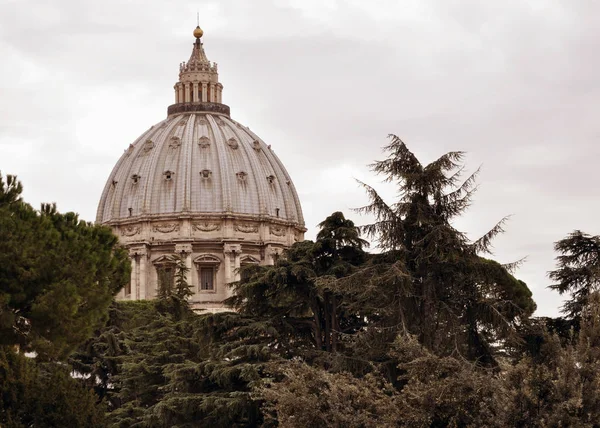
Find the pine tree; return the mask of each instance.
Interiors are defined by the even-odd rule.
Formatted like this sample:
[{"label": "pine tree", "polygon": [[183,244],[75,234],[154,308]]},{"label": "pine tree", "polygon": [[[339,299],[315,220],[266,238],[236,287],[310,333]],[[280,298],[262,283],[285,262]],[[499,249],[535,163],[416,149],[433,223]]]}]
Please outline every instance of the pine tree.
[{"label": "pine tree", "polygon": [[375,189],[363,183],[372,202],[358,211],[375,216],[375,223],[363,227],[366,234],[377,239],[384,253],[371,259],[371,263],[358,274],[342,280],[342,285],[354,294],[355,309],[362,307],[363,315],[377,323],[382,333],[378,339],[382,346],[382,355],[398,333],[415,334],[428,349],[443,353],[460,352],[486,365],[495,365],[491,344],[515,335],[515,325],[528,317],[535,308],[530,292],[524,283],[515,279],[504,266],[479,255],[490,251],[492,238],[502,232],[505,219],[496,224],[487,234],[472,242],[452,225],[452,220],[464,212],[469,205],[475,189],[477,171],[461,182],[463,152],[450,152],[424,167],[397,136],[391,136],[391,142],[385,149],[389,154],[388,158],[371,165],[374,171],[384,175],[386,180],[397,184],[400,199],[392,204],[385,203]]},{"label": "pine tree", "polygon": [[555,243],[554,249],[560,254],[556,257],[558,268],[548,274],[555,283],[549,287],[560,292],[560,294],[571,293],[572,297],[565,302],[563,310],[567,317],[578,323],[579,319],[591,293],[598,290],[600,286],[600,236],[591,236],[578,230],[576,230],[563,239]]},{"label": "pine tree", "polygon": [[108,228],[81,221],[75,213],[60,214],[54,205],[43,204],[39,212],[21,200],[22,185],[12,176],[7,176],[6,184],[0,175],[0,344],[18,346],[25,351],[35,351],[40,359],[62,359],[87,338],[105,319],[108,307],[113,297],[128,281],[129,269],[128,258],[123,249],[119,248],[117,239]]}]

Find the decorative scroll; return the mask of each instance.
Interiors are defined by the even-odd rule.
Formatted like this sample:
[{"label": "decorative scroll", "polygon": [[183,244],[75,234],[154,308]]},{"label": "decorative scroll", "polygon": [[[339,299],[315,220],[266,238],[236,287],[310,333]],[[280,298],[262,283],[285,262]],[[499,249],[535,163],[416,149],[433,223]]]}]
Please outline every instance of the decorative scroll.
[{"label": "decorative scroll", "polygon": [[179,231],[180,227],[179,223],[165,223],[163,224],[158,224],[153,226],[153,231],[155,232],[164,233],[168,233],[176,231]]},{"label": "decorative scroll", "polygon": [[258,232],[258,227],[257,225],[243,224],[236,224],[235,226],[235,230],[244,233],[254,233]]},{"label": "decorative scroll", "polygon": [[178,149],[181,145],[181,139],[177,136],[172,136],[169,143],[169,148],[172,149]]},{"label": "decorative scroll", "polygon": [[277,236],[284,236],[286,232],[285,228],[276,226],[270,226],[270,234]]},{"label": "decorative scroll", "polygon": [[192,226],[193,230],[197,231],[208,232],[220,230],[221,227],[220,224],[214,223],[204,222],[200,222],[198,223],[192,223]]},{"label": "decorative scroll", "polygon": [[153,141],[149,139],[148,141],[147,139],[143,146],[141,154],[143,156],[149,153],[154,147],[154,143]]},{"label": "decorative scroll", "polygon": [[127,236],[133,236],[139,234],[141,230],[140,226],[122,226],[121,231],[122,235]]},{"label": "decorative scroll", "polygon": [[231,149],[235,150],[237,149],[239,145],[236,139],[234,138],[230,138],[227,142],[228,145]]},{"label": "decorative scroll", "polygon": [[198,142],[199,146],[203,149],[209,148],[210,146],[210,139],[206,136],[201,136]]}]

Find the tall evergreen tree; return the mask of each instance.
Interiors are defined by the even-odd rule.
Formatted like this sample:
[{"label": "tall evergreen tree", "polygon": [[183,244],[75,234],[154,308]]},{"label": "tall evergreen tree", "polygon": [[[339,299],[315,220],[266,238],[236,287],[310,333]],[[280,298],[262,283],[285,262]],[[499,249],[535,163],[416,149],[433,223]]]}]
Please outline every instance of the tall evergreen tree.
[{"label": "tall evergreen tree", "polygon": [[375,223],[363,227],[367,234],[377,239],[384,253],[373,261],[361,274],[343,281],[358,295],[368,300],[361,288],[382,297],[372,307],[365,305],[365,314],[374,320],[379,319],[381,327],[385,329],[388,343],[401,331],[417,335],[420,341],[429,349],[450,353],[465,347],[464,353],[485,364],[494,364],[490,344],[514,333],[514,325],[529,316],[535,308],[530,292],[524,283],[515,279],[504,266],[483,258],[480,254],[489,253],[492,239],[503,230],[504,218],[483,236],[472,243],[464,234],[453,227],[452,221],[468,207],[475,189],[477,171],[461,182],[463,152],[450,152],[424,167],[399,137],[392,135],[390,144],[384,148],[389,154],[388,158],[371,165],[374,171],[385,176],[386,181],[396,183],[400,199],[392,204],[387,204],[375,189],[363,183],[372,202],[358,211],[375,216]]},{"label": "tall evergreen tree", "polygon": [[583,310],[587,305],[590,294],[600,289],[600,236],[592,236],[576,230],[564,238],[555,243],[554,248],[560,254],[556,257],[557,263],[557,268],[549,273],[550,278],[555,282],[550,288],[557,291],[561,294],[568,293],[572,295],[564,304],[563,311],[567,317],[578,323]]},{"label": "tall evergreen tree", "polygon": [[0,175],[0,344],[20,346],[22,350],[36,352],[39,359],[53,359],[65,357],[79,344],[85,340],[105,319],[108,307],[113,297],[128,280],[130,268],[127,255],[118,245],[117,239],[108,228],[81,221],[75,213],[60,214],[54,205],[43,204],[39,212],[21,200],[22,186],[14,176],[7,176],[6,183]]}]

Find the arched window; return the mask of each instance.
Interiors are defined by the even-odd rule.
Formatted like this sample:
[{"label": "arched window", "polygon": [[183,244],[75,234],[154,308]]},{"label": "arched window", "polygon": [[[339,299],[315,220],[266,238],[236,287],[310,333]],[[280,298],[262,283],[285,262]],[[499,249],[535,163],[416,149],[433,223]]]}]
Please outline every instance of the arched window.
[{"label": "arched window", "polygon": [[162,256],[152,262],[156,270],[157,276],[157,291],[159,294],[161,290],[173,290],[174,286],[175,274],[175,270],[176,264],[172,257],[168,256]]}]

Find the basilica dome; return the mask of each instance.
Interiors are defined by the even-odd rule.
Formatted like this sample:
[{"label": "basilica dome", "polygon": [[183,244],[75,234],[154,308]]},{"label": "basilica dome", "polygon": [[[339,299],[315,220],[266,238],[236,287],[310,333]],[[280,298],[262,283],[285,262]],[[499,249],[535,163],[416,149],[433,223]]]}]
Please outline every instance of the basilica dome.
[{"label": "basilica dome", "polygon": [[303,239],[305,228],[300,202],[292,180],[282,163],[271,148],[247,127],[230,118],[230,107],[222,103],[223,85],[219,82],[217,65],[207,59],[201,39],[205,33],[198,26],[193,33],[195,40],[189,60],[179,65],[179,81],[175,84],[175,103],[168,107],[166,119],[152,126],[127,147],[110,174],[99,202],[96,222],[110,226],[129,251],[132,262],[131,283],[118,295],[120,299],[146,299],[155,297],[161,284],[173,282],[176,261],[182,259],[188,268],[187,279],[194,294],[191,299],[195,307],[210,310],[221,310],[221,301],[230,295],[228,283],[238,280],[240,267],[247,263],[272,264],[284,249]]},{"label": "basilica dome", "polygon": [[128,222],[133,218],[161,218],[176,214],[203,215],[226,214],[265,218],[296,225],[303,224],[302,212],[296,191],[289,175],[271,148],[246,127],[233,120],[226,114],[199,112],[174,113],[142,134],[125,152],[114,168],[106,185],[98,208],[97,223],[111,223]]}]

